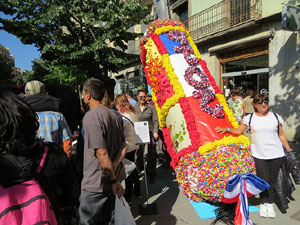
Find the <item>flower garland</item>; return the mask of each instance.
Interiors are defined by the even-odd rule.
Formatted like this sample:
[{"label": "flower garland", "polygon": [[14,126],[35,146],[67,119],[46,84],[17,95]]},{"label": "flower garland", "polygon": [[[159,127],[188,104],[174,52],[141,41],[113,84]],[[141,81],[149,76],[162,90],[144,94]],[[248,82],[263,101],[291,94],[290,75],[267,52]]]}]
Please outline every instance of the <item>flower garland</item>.
[{"label": "flower garland", "polygon": [[[199,59],[195,56],[193,51],[188,45],[187,35],[184,31],[172,30],[168,34],[168,38],[173,41],[179,42],[179,46],[174,47],[174,53],[183,53],[185,59],[189,66],[185,71],[184,77],[188,84],[196,89],[193,93],[193,98],[201,98],[200,102],[200,106],[201,110],[216,118],[224,118],[224,111],[222,105],[218,104],[213,108],[208,105],[215,99],[215,92],[209,89],[210,85],[209,80],[205,73],[202,72],[198,66],[199,64]],[[201,81],[194,80],[194,74],[198,75],[201,79]]]},{"label": "flower garland", "polygon": [[201,55],[191,37],[189,32],[188,31],[184,26],[182,23],[182,26],[178,25],[179,26],[169,26],[158,28],[155,30],[155,34],[159,35],[161,34],[168,33],[170,31],[175,30],[185,32],[186,36],[187,34],[187,39],[189,43],[193,50],[196,57],[201,58]]},{"label": "flower garland", "polygon": [[162,42],[161,41],[158,35],[154,33],[153,33],[151,34],[150,35],[150,36],[155,44],[156,44],[156,46],[158,50],[161,55],[168,54],[168,52],[166,48]]},{"label": "flower garland", "polygon": [[164,54],[163,56],[162,54],[162,64],[165,69],[167,77],[168,77],[172,86],[174,91],[174,95],[172,95],[172,97],[167,99],[164,105],[162,106],[161,111],[161,115],[164,117],[160,119],[161,121],[161,127],[165,127],[166,125],[166,117],[168,113],[170,108],[176,104],[180,98],[185,97],[185,94],[181,84],[180,83],[177,76],[174,72],[174,68],[172,67],[170,59],[168,54]]},{"label": "flower garland", "polygon": [[189,136],[191,140],[191,145],[183,149],[177,153],[176,152],[172,143],[172,139],[169,133],[167,128],[162,128],[163,133],[166,145],[167,145],[167,150],[172,159],[171,164],[172,167],[175,168],[179,161],[179,159],[187,154],[191,153],[197,150],[197,149],[200,144],[200,139],[199,134],[197,131],[195,118],[194,117],[190,110],[189,103],[188,105],[188,100],[185,98],[180,98],[179,101],[186,123],[188,132],[189,132]]},{"label": "flower garland", "polygon": [[144,35],[141,39],[140,42],[140,46],[144,45],[150,36],[156,29],[162,27],[167,26],[176,27],[174,26],[184,27],[183,23],[182,22],[178,20],[168,19],[163,19],[159,20],[156,20],[151,22],[148,27]]},{"label": "flower garland", "polygon": [[202,154],[209,152],[216,148],[220,146],[234,144],[240,144],[246,147],[250,145],[250,142],[248,138],[243,135],[240,135],[236,137],[234,137],[230,135],[231,136],[227,136],[219,140],[215,140],[214,142],[209,142],[203,145],[198,148],[198,152]]},{"label": "flower garland", "polygon": [[220,94],[216,94],[216,96],[220,104],[222,105],[227,116],[229,121],[234,128],[238,128],[239,126],[239,124],[238,124],[234,115],[232,111],[229,107],[225,98],[224,95]]},{"label": "flower garland", "polygon": [[216,94],[222,94],[222,93],[215,81],[215,80],[212,76],[210,72],[207,67],[207,65],[205,61],[201,59],[199,59],[199,63],[204,71],[204,72],[207,76],[210,82],[210,84],[213,88]]},{"label": "flower garland", "polygon": [[[154,35],[150,35],[155,39],[153,40],[150,38],[145,44],[142,49],[142,60],[144,60],[144,65],[147,80],[151,86],[153,100],[156,106],[157,112],[159,116],[159,123],[161,127],[165,127],[166,123],[166,117],[168,113],[170,108],[175,105],[178,101],[178,99],[185,96],[184,92],[176,74],[174,73],[174,69],[171,64],[169,57],[166,50],[163,44],[159,38]],[[165,54],[161,55],[160,52],[166,52]]]}]

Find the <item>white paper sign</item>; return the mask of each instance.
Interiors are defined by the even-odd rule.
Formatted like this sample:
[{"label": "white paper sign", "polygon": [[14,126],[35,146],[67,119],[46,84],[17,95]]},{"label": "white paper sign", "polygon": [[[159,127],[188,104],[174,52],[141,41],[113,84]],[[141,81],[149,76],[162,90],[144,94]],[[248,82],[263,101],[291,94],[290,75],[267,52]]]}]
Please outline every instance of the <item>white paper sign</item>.
[{"label": "white paper sign", "polygon": [[135,136],[136,145],[137,144],[145,144],[150,143],[150,139],[149,128],[148,121],[143,121],[139,122],[134,122]]}]

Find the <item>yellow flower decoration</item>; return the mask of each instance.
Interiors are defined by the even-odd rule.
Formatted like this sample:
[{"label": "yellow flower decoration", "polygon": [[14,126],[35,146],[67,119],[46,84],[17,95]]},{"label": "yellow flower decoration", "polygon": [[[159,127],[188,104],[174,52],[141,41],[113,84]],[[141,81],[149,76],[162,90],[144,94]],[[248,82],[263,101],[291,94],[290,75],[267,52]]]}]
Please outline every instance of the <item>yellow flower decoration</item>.
[{"label": "yellow flower decoration", "polygon": [[219,102],[223,107],[226,114],[227,115],[230,122],[234,128],[238,128],[239,126],[239,124],[238,124],[234,115],[232,111],[229,107],[224,96],[225,95],[220,94],[216,94],[216,96],[219,101]]},{"label": "yellow flower decoration", "polygon": [[227,136],[219,140],[215,140],[214,142],[209,142],[203,145],[198,148],[198,152],[202,154],[206,153],[218,147],[227,145],[234,144],[238,145],[241,144],[246,147],[248,147],[250,144],[250,140],[246,137],[244,135],[240,135],[236,137],[231,136]]}]

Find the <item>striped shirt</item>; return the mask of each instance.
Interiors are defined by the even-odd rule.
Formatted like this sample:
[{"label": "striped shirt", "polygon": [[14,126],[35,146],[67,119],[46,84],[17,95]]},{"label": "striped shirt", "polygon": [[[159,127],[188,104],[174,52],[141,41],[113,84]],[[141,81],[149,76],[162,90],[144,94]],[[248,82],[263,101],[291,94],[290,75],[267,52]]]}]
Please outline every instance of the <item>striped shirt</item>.
[{"label": "striped shirt", "polygon": [[64,117],[62,113],[50,111],[46,111],[42,112],[37,112],[39,119],[40,126],[37,132],[37,137],[40,137],[44,139],[44,141],[57,143],[58,145],[62,145],[65,140],[71,139],[71,132]]}]

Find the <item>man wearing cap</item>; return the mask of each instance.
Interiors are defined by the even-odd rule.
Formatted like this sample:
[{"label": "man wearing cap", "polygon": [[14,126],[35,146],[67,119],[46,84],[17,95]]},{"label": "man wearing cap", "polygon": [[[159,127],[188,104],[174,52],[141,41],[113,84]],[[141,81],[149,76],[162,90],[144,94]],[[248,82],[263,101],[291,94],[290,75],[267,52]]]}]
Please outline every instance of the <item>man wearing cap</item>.
[{"label": "man wearing cap", "polygon": [[71,132],[67,123],[61,111],[61,103],[60,99],[59,99],[47,94],[45,86],[42,82],[35,80],[28,82],[25,86],[25,100],[33,109],[37,114],[39,118],[40,125],[37,132],[37,136],[43,138],[45,142],[52,142],[56,143],[61,146],[62,146],[69,159],[72,153],[72,147]]}]

